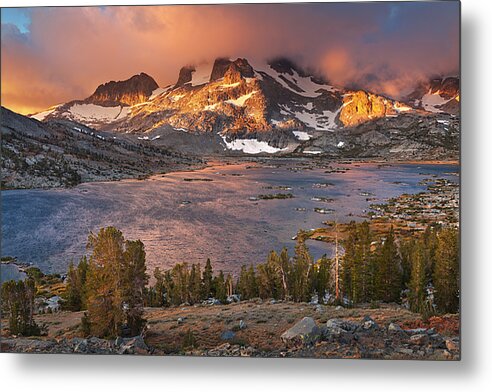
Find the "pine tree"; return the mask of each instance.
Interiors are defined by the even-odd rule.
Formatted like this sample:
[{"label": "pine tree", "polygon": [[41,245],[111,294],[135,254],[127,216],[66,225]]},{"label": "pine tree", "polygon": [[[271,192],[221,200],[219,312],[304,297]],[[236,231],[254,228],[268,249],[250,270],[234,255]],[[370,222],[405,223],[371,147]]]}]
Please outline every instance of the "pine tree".
[{"label": "pine tree", "polygon": [[317,263],[317,275],[316,290],[318,295],[318,299],[320,303],[324,303],[325,294],[329,294],[329,288],[331,275],[330,272],[332,268],[332,261],[324,255],[323,255],[321,259]]},{"label": "pine tree", "polygon": [[130,332],[131,336],[139,334],[145,322],[143,318],[144,294],[146,286],[148,282],[148,276],[146,273],[146,255],[144,245],[139,239],[135,241],[125,241],[125,250],[123,254],[123,262],[121,275],[123,280],[120,283],[121,296],[125,313],[125,323]]},{"label": "pine tree", "polygon": [[85,324],[92,335],[102,337],[114,337],[120,335],[123,327],[132,334],[138,334],[145,320],[142,319],[145,289],[148,278],[146,272],[144,247],[142,241],[125,241],[122,232],[113,227],[107,227],[100,230],[97,235],[90,233],[88,241],[88,248],[92,250],[87,272],[86,292],[87,296],[87,310]]},{"label": "pine tree", "polygon": [[408,286],[409,290],[409,299],[410,309],[415,312],[422,313],[426,312],[426,262],[425,258],[424,243],[419,241],[414,244],[411,254],[411,278]]},{"label": "pine tree", "polygon": [[210,259],[207,259],[202,278],[202,300],[206,300],[212,296],[213,296],[212,290],[213,282],[213,271]]},{"label": "pine tree", "polygon": [[354,274],[356,259],[356,223],[352,220],[347,227],[347,239],[343,242],[344,252],[341,264],[341,275],[342,291],[344,295],[350,302],[354,302],[354,292],[357,290],[354,287]]},{"label": "pine tree", "polygon": [[249,299],[248,292],[248,277],[247,270],[245,265],[242,265],[241,267],[239,276],[236,285],[236,290],[237,292],[240,296],[241,300],[245,300]]},{"label": "pine tree", "polygon": [[172,287],[170,292],[170,299],[173,305],[179,305],[183,303],[190,302],[189,289],[190,274],[187,263],[178,263],[171,269]]},{"label": "pine tree", "polygon": [[459,309],[459,283],[460,279],[459,262],[459,253],[458,234],[457,230],[451,229],[443,229],[438,236],[436,255],[436,260],[434,274],[435,302],[439,311],[445,313],[456,313]]},{"label": "pine tree", "polygon": [[74,262],[70,262],[67,273],[66,284],[66,289],[63,295],[63,299],[62,308],[66,310],[73,311],[79,311],[82,305],[81,294],[78,275],[75,267],[73,263]]},{"label": "pine tree", "polygon": [[377,284],[376,291],[378,294],[378,299],[388,303],[391,302],[400,302],[401,284],[401,270],[399,253],[396,245],[393,227],[392,226],[382,246],[379,247],[377,256],[378,258]]},{"label": "pine tree", "polygon": [[124,321],[120,283],[122,279],[121,272],[121,267],[123,264],[123,248],[124,240],[122,232],[113,227],[107,227],[100,230],[97,235],[90,233],[88,241],[88,248],[92,248],[92,256],[90,256],[87,280],[87,299],[88,317],[91,334],[100,337],[114,337],[119,335],[121,327]]},{"label": "pine tree", "polygon": [[63,309],[71,311],[78,311],[86,309],[85,300],[85,287],[88,267],[87,258],[84,256],[80,261],[77,267],[74,266],[73,262],[70,263],[67,273],[66,291],[63,295],[63,300],[62,305]]},{"label": "pine tree", "polygon": [[402,242],[400,246],[401,261],[402,271],[402,288],[409,286],[411,278],[413,262],[414,252],[416,245],[416,241],[412,238]]},{"label": "pine tree", "polygon": [[217,299],[222,303],[226,303],[227,297],[227,292],[225,283],[225,279],[223,271],[220,271],[218,276],[216,276],[213,280],[213,285],[216,299]]},{"label": "pine tree", "polygon": [[247,285],[248,295],[247,293],[248,298],[254,298],[259,296],[257,280],[255,270],[252,264],[250,266],[247,273]]},{"label": "pine tree", "polygon": [[198,303],[201,299],[202,292],[201,271],[200,264],[193,264],[191,269],[190,276],[189,288],[190,294],[190,304]]},{"label": "pine tree", "polygon": [[153,306],[161,307],[164,306],[166,293],[164,281],[164,277],[159,267],[156,267],[153,274],[156,281],[155,286],[154,284],[155,296],[155,301],[153,304]]},{"label": "pine tree", "polygon": [[34,300],[36,292],[35,283],[33,279],[29,278],[24,281],[16,281],[12,280],[4,283],[1,288],[1,292],[2,308],[8,315],[10,333],[14,335],[30,336],[39,335],[41,331],[34,319]]},{"label": "pine tree", "polygon": [[265,299],[270,298],[279,299],[282,292],[282,285],[280,271],[280,260],[279,256],[274,250],[269,253],[266,263],[257,265],[257,276],[258,288],[260,297]]},{"label": "pine tree", "polygon": [[295,251],[294,262],[292,268],[292,296],[294,301],[299,302],[310,301],[309,281],[310,271],[313,265],[313,261],[305,242],[307,235],[305,231],[300,231],[297,236],[297,243],[295,247]]}]

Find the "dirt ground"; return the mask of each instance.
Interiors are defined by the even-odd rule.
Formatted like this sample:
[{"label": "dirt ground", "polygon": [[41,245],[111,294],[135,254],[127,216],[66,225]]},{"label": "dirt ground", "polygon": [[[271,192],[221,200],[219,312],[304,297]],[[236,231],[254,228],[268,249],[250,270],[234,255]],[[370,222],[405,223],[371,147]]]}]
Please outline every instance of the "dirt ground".
[{"label": "dirt ground", "polygon": [[[258,301],[253,300],[227,305],[200,305],[165,308],[145,308],[145,317],[148,321],[144,341],[159,354],[181,354],[194,350],[195,354],[213,349],[225,343],[222,334],[226,332],[235,334],[226,341],[232,345],[251,347],[267,355],[276,355],[287,348],[280,338],[283,333],[304,317],[312,317],[319,326],[326,324],[327,320],[335,318],[359,322],[366,316],[370,316],[380,327],[385,328],[391,323],[396,323],[405,329],[432,328],[444,337],[455,337],[459,335],[459,315],[451,315],[431,318],[424,322],[419,315],[395,305],[389,305],[376,309],[368,308],[339,308],[332,306],[312,305],[305,303]],[[80,322],[83,312],[62,312],[58,313],[37,315],[36,322],[40,325],[45,324],[48,329],[48,336],[41,339],[55,339],[81,337]],[[7,320],[2,320],[2,336],[6,336]],[[330,348],[328,344],[324,344],[324,357]],[[349,357],[353,352],[349,351],[342,356]],[[193,343],[190,349],[190,335]],[[335,349],[339,352],[339,344]],[[314,354],[311,350],[307,355]],[[367,346],[373,342],[366,342]]]}]

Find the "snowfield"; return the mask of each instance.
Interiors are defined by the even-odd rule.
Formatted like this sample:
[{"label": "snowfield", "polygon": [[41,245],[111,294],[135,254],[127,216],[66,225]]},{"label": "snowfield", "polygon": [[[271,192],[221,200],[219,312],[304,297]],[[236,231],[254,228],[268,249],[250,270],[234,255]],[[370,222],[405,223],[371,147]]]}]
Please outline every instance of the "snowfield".
[{"label": "snowfield", "polygon": [[[312,81],[311,77],[304,77],[299,75],[297,71],[293,70],[293,76],[286,73],[280,73],[275,70],[267,63],[258,63],[250,62],[256,72],[255,73],[258,78],[262,80],[261,71],[271,77],[285,88],[301,96],[313,98],[318,97],[322,93],[317,91],[321,89],[328,91],[338,91],[335,87],[325,84],[318,84]],[[284,78],[297,87],[302,91],[292,88],[290,84],[285,81]]]},{"label": "snowfield", "polygon": [[191,86],[197,86],[205,84],[209,82],[211,75],[213,67],[213,63],[207,63],[195,67],[195,71],[192,74]]},{"label": "snowfield", "polygon": [[101,122],[109,122],[127,117],[131,111],[131,107],[114,106],[116,107],[105,107],[93,104],[75,104],[69,109],[69,113],[73,116],[73,118],[78,121]]},{"label": "snowfield", "polygon": [[424,109],[430,112],[436,113],[440,113],[443,111],[436,107],[440,106],[445,104],[453,99],[446,99],[440,96],[438,91],[432,94],[430,92],[423,96],[422,101],[422,105]]},{"label": "snowfield", "polygon": [[221,136],[227,148],[231,150],[242,151],[248,154],[271,153],[271,154],[286,150],[287,148],[282,149],[270,146],[267,142],[261,141],[256,140],[258,139],[236,139],[231,142],[227,141],[225,136]]},{"label": "snowfield", "polygon": [[311,139],[311,134],[310,136],[307,132],[301,131],[293,131],[293,133],[296,137],[297,139],[302,141],[306,141]]},{"label": "snowfield", "polygon": [[55,111],[60,105],[55,105],[57,106],[54,106],[45,111],[41,112],[35,114],[30,116],[30,117],[40,121],[44,120],[47,116]]}]

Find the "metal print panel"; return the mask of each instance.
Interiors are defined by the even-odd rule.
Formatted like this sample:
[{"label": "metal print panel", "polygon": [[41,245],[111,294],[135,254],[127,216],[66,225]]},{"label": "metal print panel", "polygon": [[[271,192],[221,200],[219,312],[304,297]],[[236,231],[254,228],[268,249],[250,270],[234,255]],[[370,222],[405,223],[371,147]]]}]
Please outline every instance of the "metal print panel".
[{"label": "metal print panel", "polygon": [[2,8],[1,77],[2,196],[1,273],[2,290],[1,347],[2,352],[48,353],[456,360],[460,359],[460,264],[459,260],[460,128],[460,3],[455,1],[232,5]]}]

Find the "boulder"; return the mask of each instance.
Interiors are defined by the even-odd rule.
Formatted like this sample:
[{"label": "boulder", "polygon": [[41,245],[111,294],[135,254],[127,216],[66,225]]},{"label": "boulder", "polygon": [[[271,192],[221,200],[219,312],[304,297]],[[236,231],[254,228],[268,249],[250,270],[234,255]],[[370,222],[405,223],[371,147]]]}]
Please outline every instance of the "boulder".
[{"label": "boulder", "polygon": [[358,324],[351,321],[340,319],[329,319],[326,324],[326,333],[329,335],[340,335],[344,333],[350,332],[354,332],[358,328]]},{"label": "boulder", "polygon": [[366,315],[363,319],[361,323],[361,326],[362,330],[366,330],[379,329],[379,325],[370,317]]},{"label": "boulder", "polygon": [[221,340],[231,340],[235,338],[235,333],[233,331],[229,330],[225,331],[221,334]]},{"label": "boulder", "polygon": [[321,338],[321,331],[312,317],[305,317],[299,321],[293,326],[286,331],[281,335],[281,338],[284,343],[290,346],[304,345],[308,344],[313,344]]},{"label": "boulder", "polygon": [[247,327],[246,323],[242,320],[240,320],[239,323],[239,329],[241,330],[247,328]]},{"label": "boulder", "polygon": [[124,342],[118,351],[118,354],[138,354],[142,355],[149,354],[149,349],[141,335],[128,339],[124,339]]}]

